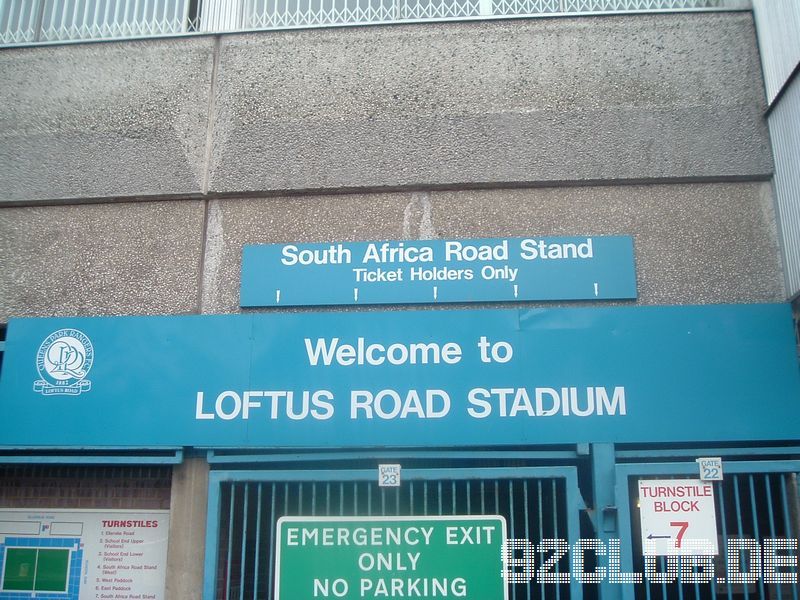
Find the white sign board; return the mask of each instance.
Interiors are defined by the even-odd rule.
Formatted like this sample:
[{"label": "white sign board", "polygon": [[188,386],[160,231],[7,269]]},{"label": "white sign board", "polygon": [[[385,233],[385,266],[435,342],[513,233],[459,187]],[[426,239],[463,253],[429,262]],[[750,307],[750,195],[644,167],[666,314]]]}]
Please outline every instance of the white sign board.
[{"label": "white sign board", "polygon": [[400,487],[401,468],[401,464],[380,464],[378,468],[379,482],[379,487]]},{"label": "white sign board", "polygon": [[704,457],[696,459],[699,469],[700,479],[704,481],[723,481],[723,474],[722,461],[721,457]]},{"label": "white sign board", "polygon": [[11,593],[15,599],[25,600],[60,594],[71,600],[135,599],[160,600],[165,599],[165,582],[169,511],[72,510],[28,509],[0,509],[0,598]]},{"label": "white sign board", "polygon": [[648,555],[660,556],[671,555],[718,555],[717,529],[713,489],[712,484],[695,479],[671,480],[639,480],[639,505],[643,554]]}]

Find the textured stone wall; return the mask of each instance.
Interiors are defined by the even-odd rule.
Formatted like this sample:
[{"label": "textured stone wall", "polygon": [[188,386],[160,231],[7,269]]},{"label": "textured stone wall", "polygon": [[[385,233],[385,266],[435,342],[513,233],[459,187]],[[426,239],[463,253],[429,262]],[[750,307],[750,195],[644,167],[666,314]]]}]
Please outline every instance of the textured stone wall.
[{"label": "textured stone wall", "polygon": [[0,202],[138,197],[377,188],[578,183],[675,179],[768,178],[773,169],[764,114],[764,92],[751,14],[735,12],[564,18],[304,30],[178,39],[11,49],[0,51]]},{"label": "textured stone wall", "polygon": [[769,183],[738,183],[677,184],[411,192],[211,200],[205,215],[202,201],[97,204],[50,207],[21,207],[0,209],[0,253],[8,266],[0,271],[0,320],[15,316],[207,313],[238,312],[241,255],[243,244],[353,240],[569,235],[633,235],[635,246],[640,304],[679,304],[745,302],[778,302],[784,299],[778,242]]}]

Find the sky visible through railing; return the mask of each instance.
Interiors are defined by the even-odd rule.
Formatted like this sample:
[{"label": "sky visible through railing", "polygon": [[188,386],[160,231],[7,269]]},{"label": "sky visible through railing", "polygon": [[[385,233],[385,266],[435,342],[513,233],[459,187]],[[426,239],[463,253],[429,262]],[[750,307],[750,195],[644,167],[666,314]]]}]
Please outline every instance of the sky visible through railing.
[{"label": "sky visible through railing", "polygon": [[414,21],[556,15],[561,14],[747,8],[748,0],[0,0],[0,46],[73,41],[156,37],[200,33],[383,23]]}]

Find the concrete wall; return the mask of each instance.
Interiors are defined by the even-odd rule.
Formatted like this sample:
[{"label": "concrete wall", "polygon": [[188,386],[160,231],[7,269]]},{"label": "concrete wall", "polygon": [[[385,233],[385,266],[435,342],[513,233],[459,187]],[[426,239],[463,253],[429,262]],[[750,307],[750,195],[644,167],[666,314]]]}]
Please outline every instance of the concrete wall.
[{"label": "concrete wall", "polygon": [[783,293],[778,244],[769,185],[764,183],[729,184],[577,187],[434,192],[211,201],[204,274],[203,311],[213,313],[238,311],[241,252],[244,244],[304,241],[525,236],[626,234],[634,236],[640,304],[675,304],[783,301]]},{"label": "concrete wall", "polygon": [[196,39],[59,46],[46,48],[7,49],[0,52],[0,201],[16,201],[200,193],[203,184],[209,89],[211,85],[213,39]]},{"label": "concrete wall", "polygon": [[204,228],[204,202],[196,200],[183,201],[139,202],[50,206],[5,207],[0,209],[0,254],[3,264],[0,274],[0,322],[14,316],[137,314],[160,314],[196,312]]},{"label": "concrete wall", "polygon": [[187,457],[182,464],[175,467],[173,473],[171,503],[175,508],[171,513],[168,552],[166,570],[167,574],[166,581],[165,597],[169,599],[182,600],[200,600],[202,596],[203,567],[205,543],[208,482],[209,465],[204,458]]},{"label": "concrete wall", "polygon": [[241,253],[243,244],[316,241],[519,236],[625,234],[634,236],[640,304],[672,304],[783,301],[784,295],[776,229],[769,183],[676,184],[415,192],[211,200],[206,214],[200,201],[96,204],[47,207],[21,207],[0,209],[0,256],[6,257],[7,268],[0,270],[0,319],[28,315],[161,314],[192,312],[221,313],[238,311]]},{"label": "concrete wall", "polygon": [[764,117],[764,96],[752,18],[748,12],[567,18],[330,29],[4,50],[0,52],[0,202],[154,196],[301,190],[527,184],[658,179],[767,178],[772,169]]},{"label": "concrete wall", "polygon": [[578,181],[741,176],[762,177],[772,171],[763,119],[763,92],[751,18],[747,13],[531,20],[279,33],[224,38],[221,49],[209,189],[220,192],[381,186]]}]

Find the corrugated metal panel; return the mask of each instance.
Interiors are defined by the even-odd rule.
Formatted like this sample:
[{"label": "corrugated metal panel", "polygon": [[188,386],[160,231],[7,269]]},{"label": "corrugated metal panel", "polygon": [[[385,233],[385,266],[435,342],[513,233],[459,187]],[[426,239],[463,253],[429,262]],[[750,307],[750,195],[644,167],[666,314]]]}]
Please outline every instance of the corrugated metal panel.
[{"label": "corrugated metal panel", "polygon": [[800,0],[753,0],[753,4],[767,92],[768,102],[771,104],[800,60]]},{"label": "corrugated metal panel", "polygon": [[205,32],[220,32],[236,30],[242,28],[242,3],[238,0],[206,0],[202,5],[202,10],[200,22],[200,31]]},{"label": "corrugated metal panel", "polygon": [[775,169],[774,184],[783,247],[787,289],[788,295],[793,296],[800,292],[800,78],[796,77],[771,113],[768,120],[775,158]]}]

